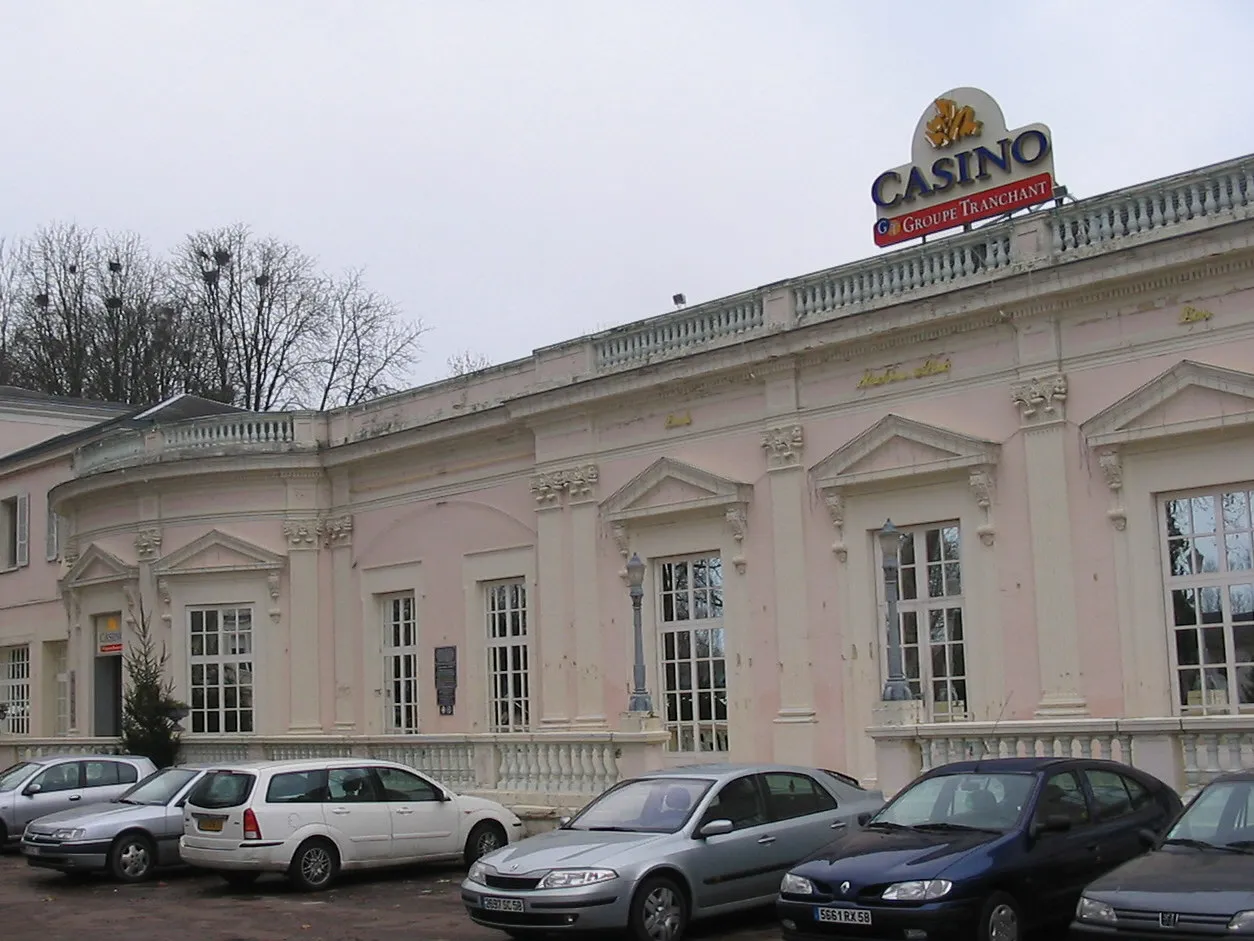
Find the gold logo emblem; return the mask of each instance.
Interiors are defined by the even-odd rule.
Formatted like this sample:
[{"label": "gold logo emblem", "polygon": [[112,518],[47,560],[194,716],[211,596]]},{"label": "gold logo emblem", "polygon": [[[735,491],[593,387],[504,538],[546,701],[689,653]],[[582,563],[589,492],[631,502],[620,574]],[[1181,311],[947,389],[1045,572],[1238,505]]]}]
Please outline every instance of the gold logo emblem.
[{"label": "gold logo emblem", "polygon": [[959,106],[953,99],[940,98],[935,101],[936,113],[928,122],[925,129],[925,135],[934,148],[939,149],[950,146],[965,138],[979,136],[982,129],[982,122],[977,120],[972,106]]}]

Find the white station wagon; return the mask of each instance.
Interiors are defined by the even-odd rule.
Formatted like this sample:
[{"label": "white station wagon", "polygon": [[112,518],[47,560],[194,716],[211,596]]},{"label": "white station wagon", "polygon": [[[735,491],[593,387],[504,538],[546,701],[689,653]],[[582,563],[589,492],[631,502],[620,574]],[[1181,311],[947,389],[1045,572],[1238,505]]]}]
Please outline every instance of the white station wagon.
[{"label": "white station wagon", "polygon": [[329,887],[340,871],[400,865],[419,861],[464,859],[467,864],[522,837],[522,823],[514,813],[492,800],[456,794],[409,767],[392,762],[349,758],[248,762],[210,769],[189,794],[184,810],[184,832],[179,844],[183,862],[219,873],[232,887],[248,886],[264,872],[285,873],[296,886],[309,892]]}]

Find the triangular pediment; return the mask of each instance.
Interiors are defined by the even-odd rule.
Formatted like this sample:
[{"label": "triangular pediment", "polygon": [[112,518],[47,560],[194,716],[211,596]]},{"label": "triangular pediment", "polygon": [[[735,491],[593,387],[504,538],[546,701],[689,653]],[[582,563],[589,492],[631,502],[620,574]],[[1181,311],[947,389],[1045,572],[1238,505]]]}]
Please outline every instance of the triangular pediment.
[{"label": "triangular pediment", "polygon": [[820,488],[842,487],[997,464],[1001,447],[997,443],[941,427],[889,414],[811,468]]},{"label": "triangular pediment", "polygon": [[1254,374],[1186,360],[1173,367],[1089,419],[1081,428],[1090,447],[1125,443],[1191,433],[1254,425]]},{"label": "triangular pediment", "polygon": [[752,485],[732,480],[680,461],[664,457],[655,462],[601,503],[606,518],[615,521],[701,510],[748,502],[752,494]]},{"label": "triangular pediment", "polygon": [[128,565],[116,556],[92,543],[79,557],[61,580],[63,586],[76,588],[89,585],[132,580],[138,577],[138,567]]},{"label": "triangular pediment", "polygon": [[273,570],[281,568],[284,563],[284,557],[247,541],[214,529],[179,549],[175,550],[153,564],[154,571],[161,575],[200,574],[210,572],[232,572]]}]

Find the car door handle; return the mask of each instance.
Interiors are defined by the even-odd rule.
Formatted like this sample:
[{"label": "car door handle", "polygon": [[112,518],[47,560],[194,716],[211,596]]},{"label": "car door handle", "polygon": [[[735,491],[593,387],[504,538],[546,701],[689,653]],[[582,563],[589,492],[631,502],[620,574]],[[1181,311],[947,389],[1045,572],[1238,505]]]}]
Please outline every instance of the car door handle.
[{"label": "car door handle", "polygon": [[398,808],[395,812],[399,815],[410,815],[414,813],[414,810],[411,808]]},{"label": "car door handle", "polygon": [[81,799],[81,795],[73,795],[67,799],[72,802],[74,801],[78,801]]},{"label": "car door handle", "polygon": [[345,815],[350,812],[349,808],[341,807],[335,807],[331,809],[331,813],[338,815]]},{"label": "car door handle", "polygon": [[776,841],[776,837],[767,835],[769,836],[764,836],[758,839],[757,843],[765,845],[774,843]]},{"label": "car door handle", "polygon": [[846,821],[834,821],[829,827],[834,830],[846,828],[848,824]]},{"label": "car door handle", "polygon": [[1096,852],[1100,849],[1100,845],[1097,843],[1093,843],[1086,846],[1085,849],[1090,852]]}]

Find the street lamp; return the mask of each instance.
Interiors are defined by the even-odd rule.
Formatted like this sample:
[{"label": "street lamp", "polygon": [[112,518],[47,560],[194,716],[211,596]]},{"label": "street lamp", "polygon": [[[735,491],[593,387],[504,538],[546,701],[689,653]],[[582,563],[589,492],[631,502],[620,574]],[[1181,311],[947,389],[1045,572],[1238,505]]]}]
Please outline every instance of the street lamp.
[{"label": "street lamp", "polygon": [[629,712],[651,714],[653,710],[652,700],[646,686],[641,610],[645,569],[645,565],[634,552],[626,567],[627,576],[632,609],[634,641],[633,688],[630,695]]},{"label": "street lamp", "polygon": [[888,675],[882,694],[883,701],[906,701],[914,698],[910,685],[904,673],[900,619],[898,613],[898,582],[899,556],[902,538],[902,534],[889,519],[878,533],[881,550],[883,572],[887,604],[887,653]]}]

